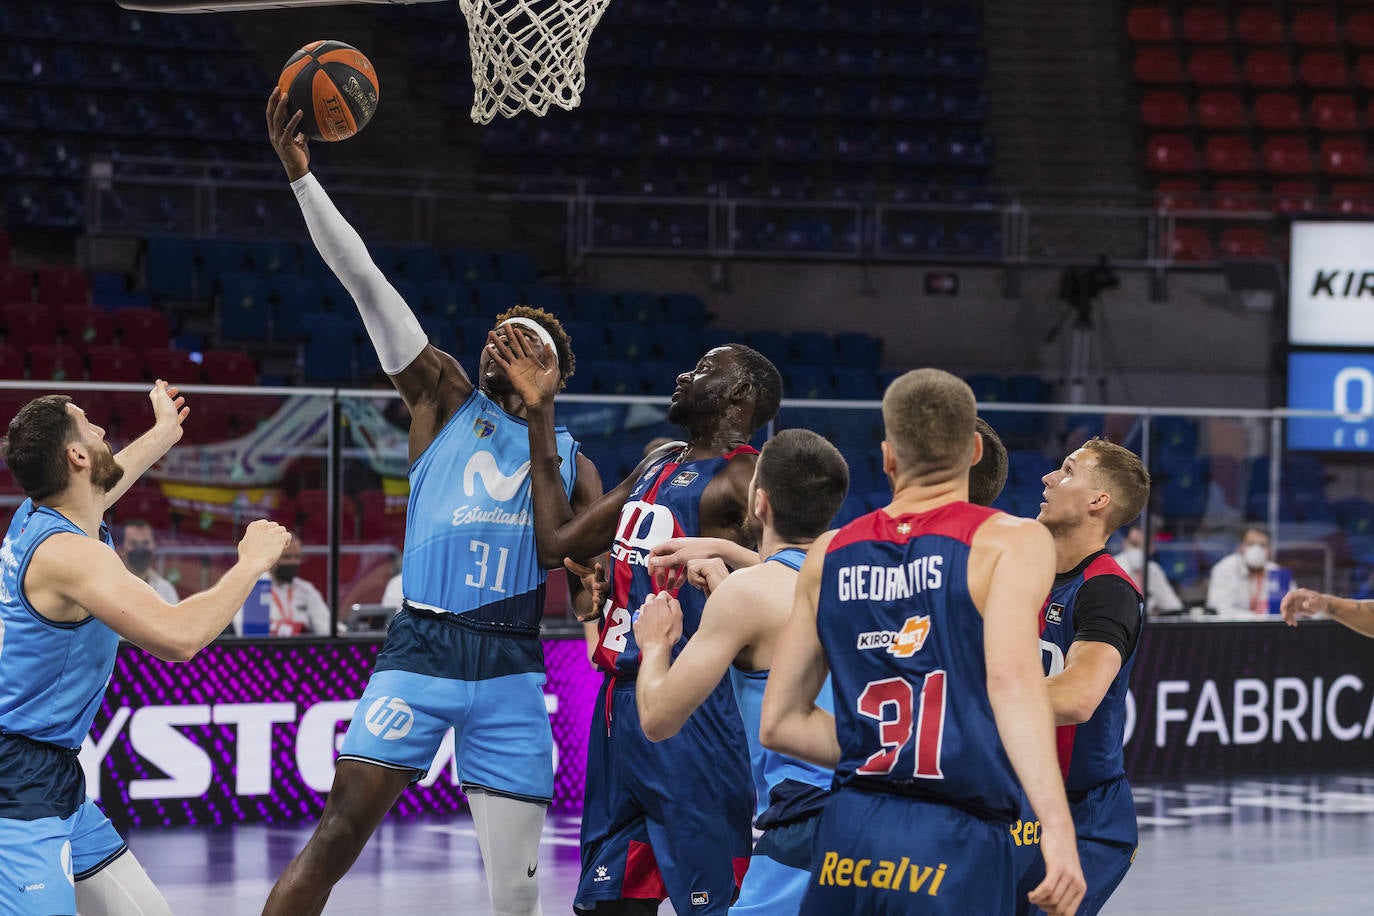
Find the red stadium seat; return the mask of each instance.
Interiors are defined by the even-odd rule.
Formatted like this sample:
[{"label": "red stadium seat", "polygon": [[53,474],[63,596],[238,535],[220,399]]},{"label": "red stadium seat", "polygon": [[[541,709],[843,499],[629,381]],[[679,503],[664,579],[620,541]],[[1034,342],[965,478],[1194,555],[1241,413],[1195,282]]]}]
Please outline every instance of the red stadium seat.
[{"label": "red stadium seat", "polygon": [[1155,200],[1157,209],[1170,211],[1185,210],[1199,210],[1206,209],[1199,184],[1195,181],[1187,179],[1171,179],[1158,182],[1156,187]]},{"label": "red stadium seat", "polygon": [[1363,183],[1338,183],[1333,186],[1331,194],[1331,209],[1337,213],[1367,216],[1374,215],[1374,185]]},{"label": "red stadium seat", "polygon": [[0,230],[0,265],[8,265],[10,260],[11,252],[11,244],[9,235],[4,230]]},{"label": "red stadium seat", "polygon": [[[307,544],[327,544],[329,537],[328,511],[327,513],[328,495],[326,490],[318,489],[303,489],[297,493],[296,500],[301,520],[301,536]],[[341,532],[343,540],[353,542],[357,537],[357,511],[353,500],[345,494],[340,494],[340,505],[342,509],[341,522]]]},{"label": "red stadium seat", "polygon": [[86,349],[90,380],[106,382],[142,382],[145,378],[143,361],[139,352],[129,347],[107,346],[93,346]]},{"label": "red stadium seat", "polygon": [[404,541],[406,512],[404,500],[390,501],[382,491],[365,491],[358,494],[357,498],[361,511],[362,539],[366,542],[386,542],[398,546]]},{"label": "red stadium seat", "polygon": [[27,268],[11,266],[2,266],[0,270],[0,302],[9,303],[28,303],[33,301],[33,289],[34,285],[33,272]]},{"label": "red stadium seat", "polygon": [[158,488],[147,486],[136,486],[120,498],[116,506],[119,523],[126,523],[135,519],[145,521],[158,533],[164,536],[170,534],[172,523],[169,502]]},{"label": "red stadium seat", "polygon": [[39,301],[50,306],[58,306],[87,304],[89,300],[89,278],[85,271],[70,267],[43,267],[36,271]]},{"label": "red stadium seat", "polygon": [[1271,258],[1273,254],[1269,238],[1265,231],[1257,227],[1231,227],[1223,231],[1218,244],[1218,249],[1223,256],[1235,258]]},{"label": "red stadium seat", "polygon": [[1246,81],[1252,88],[1265,89],[1289,88],[1294,85],[1293,72],[1290,60],[1286,52],[1275,50],[1260,50],[1247,53],[1244,63]]},{"label": "red stadium seat", "polygon": [[56,317],[52,311],[41,306],[22,304],[5,305],[2,311],[6,332],[6,342],[23,350],[36,345],[51,345],[57,343],[58,331],[58,323]]},{"label": "red stadium seat", "polygon": [[1269,8],[1248,8],[1241,11],[1236,17],[1236,36],[1242,44],[1257,46],[1272,46],[1282,44],[1284,37],[1284,31],[1282,21],[1276,10]]},{"label": "red stadium seat", "polygon": [[1334,16],[1328,10],[1305,10],[1296,13],[1292,20],[1292,35],[1298,45],[1304,47],[1334,47],[1340,44],[1340,29]]},{"label": "red stadium seat", "polygon": [[1186,97],[1180,91],[1150,91],[1143,96],[1141,104],[1142,121],[1147,128],[1179,128],[1191,126],[1192,116]]},{"label": "red stadium seat", "polygon": [[201,369],[203,379],[207,384],[250,386],[257,383],[257,371],[252,357],[238,351],[206,350],[203,354]]},{"label": "red stadium seat", "polygon": [[1350,16],[1346,26],[1346,36],[1350,44],[1357,49],[1374,49],[1374,12],[1362,11]]},{"label": "red stadium seat", "polygon": [[1329,133],[1355,132],[1360,130],[1359,119],[1353,97],[1347,94],[1321,94],[1313,97],[1309,107],[1310,122],[1316,130]]},{"label": "red stadium seat", "polygon": [[1354,77],[1356,85],[1360,88],[1367,90],[1374,90],[1374,54],[1362,54],[1356,60]]},{"label": "red stadium seat", "polygon": [[1185,82],[1183,67],[1176,52],[1169,48],[1144,48],[1137,52],[1134,59],[1133,70],[1136,80],[1141,83],[1151,85],[1177,85]]},{"label": "red stadium seat", "polygon": [[93,346],[107,346],[114,343],[114,322],[109,313],[104,310],[85,305],[68,305],[60,309],[60,323],[66,342],[81,349],[86,350]]},{"label": "red stadium seat", "polygon": [[1229,179],[1216,182],[1213,189],[1215,209],[1230,212],[1257,212],[1265,209],[1259,199],[1259,188],[1253,181]]},{"label": "red stadium seat", "polygon": [[1248,174],[1256,171],[1254,152],[1248,138],[1243,135],[1225,134],[1208,137],[1204,149],[1205,166],[1208,171],[1221,174]]},{"label": "red stadium seat", "polygon": [[166,315],[151,307],[127,307],[114,310],[114,317],[122,342],[126,345],[141,348],[166,348],[170,342],[170,326]]},{"label": "red stadium seat", "polygon": [[1277,136],[1268,138],[1262,146],[1261,154],[1266,172],[1277,175],[1287,175],[1308,174],[1312,172],[1311,152],[1305,137],[1295,136]]},{"label": "red stadium seat", "polygon": [[184,433],[183,442],[190,444],[200,444],[225,441],[235,437],[232,427],[233,407],[224,396],[202,396],[196,398],[183,427]]},{"label": "red stadium seat", "polygon": [[1147,167],[1151,172],[1181,173],[1196,172],[1198,164],[1197,151],[1187,136],[1179,134],[1159,134],[1150,137],[1147,146]]},{"label": "red stadium seat", "polygon": [[[23,379],[26,374],[24,355],[20,349],[9,344],[0,344],[0,378],[7,379]],[[0,416],[0,420],[7,425],[17,408],[6,416]],[[1,415],[4,410],[0,410]]]},{"label": "red stadium seat", "polygon": [[193,384],[200,380],[200,367],[191,360],[189,352],[171,348],[148,347],[141,350],[146,372],[150,378],[160,378],[177,385]]},{"label": "red stadium seat", "polygon": [[1191,52],[1188,63],[1188,74],[1196,85],[1205,87],[1212,86],[1227,87],[1240,85],[1241,77],[1232,54],[1227,49],[1203,48]]},{"label": "red stadium seat", "polygon": [[1240,94],[1230,91],[1207,91],[1199,94],[1196,105],[1199,126],[1213,130],[1221,129],[1226,130],[1246,128],[1246,113]]},{"label": "red stadium seat", "polygon": [[1273,190],[1276,210],[1281,213],[1309,213],[1316,212],[1318,208],[1318,194],[1315,185],[1307,181],[1288,180],[1274,183]]},{"label": "red stadium seat", "polygon": [[1192,262],[1215,260],[1215,253],[1210,239],[1204,229],[1194,226],[1175,226],[1171,236],[1166,236],[1164,256],[1174,260]]},{"label": "red stadium seat", "polygon": [[85,379],[85,367],[80,353],[73,347],[55,344],[34,345],[27,348],[30,365],[30,379],[35,380],[73,381]]},{"label": "red stadium seat", "polygon": [[1313,88],[1346,88],[1349,84],[1349,76],[1343,54],[1336,52],[1309,52],[1302,56],[1299,66],[1300,79],[1303,85]]},{"label": "red stadium seat", "polygon": [[1303,112],[1297,96],[1290,93],[1267,92],[1261,94],[1256,98],[1254,106],[1254,118],[1257,126],[1269,131],[1300,130],[1304,128]]},{"label": "red stadium seat", "polygon": [[1171,42],[1174,38],[1173,20],[1167,10],[1159,7],[1139,7],[1129,11],[1127,21],[1128,33],[1133,42],[1144,44]]},{"label": "red stadium seat", "polygon": [[1228,20],[1223,12],[1213,7],[1197,7],[1187,9],[1184,13],[1182,23],[1184,37],[1190,44],[1223,44],[1229,40],[1230,32]]},{"label": "red stadium seat", "polygon": [[1321,171],[1327,175],[1337,177],[1364,177],[1368,175],[1368,164],[1366,147],[1362,139],[1343,137],[1335,137],[1322,140],[1318,154]]}]

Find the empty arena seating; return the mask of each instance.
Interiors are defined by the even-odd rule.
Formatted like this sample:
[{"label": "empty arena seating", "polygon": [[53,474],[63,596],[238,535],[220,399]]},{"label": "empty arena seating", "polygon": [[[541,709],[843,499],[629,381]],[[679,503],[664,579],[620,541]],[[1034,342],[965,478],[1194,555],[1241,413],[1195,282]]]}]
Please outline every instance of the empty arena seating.
[{"label": "empty arena seating", "polygon": [[[1284,212],[1364,213],[1364,192],[1348,185],[1362,186],[1372,178],[1364,135],[1370,111],[1368,93],[1374,84],[1374,12],[1355,3],[1289,7],[1289,13],[1271,7],[1232,3],[1203,6],[1171,2],[1139,4],[1128,11],[1124,28],[1135,46],[1133,72],[1140,89],[1140,117],[1147,130],[1146,167],[1161,194],[1159,200],[1174,209],[1213,208],[1228,192],[1225,184],[1240,178],[1254,184],[1250,199]],[[1181,226],[1170,253],[1181,259],[1265,256],[1278,249],[1279,239],[1262,244],[1251,227]],[[1193,182],[1198,195],[1180,199],[1180,177]]]}]

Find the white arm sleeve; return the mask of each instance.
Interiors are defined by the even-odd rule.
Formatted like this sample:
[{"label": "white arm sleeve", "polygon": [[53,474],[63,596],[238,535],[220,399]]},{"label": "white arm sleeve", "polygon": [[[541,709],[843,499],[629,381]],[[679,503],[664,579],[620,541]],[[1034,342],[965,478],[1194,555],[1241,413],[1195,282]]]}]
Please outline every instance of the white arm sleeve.
[{"label": "white arm sleeve", "polygon": [[384,372],[391,376],[399,373],[415,360],[428,344],[428,338],[408,306],[372,261],[361,238],[339,212],[313,175],[308,173],[291,184],[300,206],[313,241],[322,258],[352,296],[359,310]]}]

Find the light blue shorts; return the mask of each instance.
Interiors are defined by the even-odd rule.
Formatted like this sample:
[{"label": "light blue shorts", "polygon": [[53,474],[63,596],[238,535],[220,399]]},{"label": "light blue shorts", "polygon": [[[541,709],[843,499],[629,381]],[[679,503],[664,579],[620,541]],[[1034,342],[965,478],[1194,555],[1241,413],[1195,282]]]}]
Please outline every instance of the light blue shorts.
[{"label": "light blue shorts", "polygon": [[16,916],[56,916],[76,913],[74,882],[94,875],[124,852],[127,846],[106,816],[92,800],[86,799],[73,815],[66,818],[50,817],[28,820],[0,818],[0,913]]}]

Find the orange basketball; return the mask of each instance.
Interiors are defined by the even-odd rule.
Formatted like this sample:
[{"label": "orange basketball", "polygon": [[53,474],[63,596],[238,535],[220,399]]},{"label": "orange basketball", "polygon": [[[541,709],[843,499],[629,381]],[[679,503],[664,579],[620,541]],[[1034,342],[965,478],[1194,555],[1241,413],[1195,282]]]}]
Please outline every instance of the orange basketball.
[{"label": "orange basketball", "polygon": [[291,115],[297,110],[304,111],[299,130],[313,139],[331,142],[347,139],[363,129],[375,113],[379,94],[377,77],[371,62],[356,48],[339,41],[321,40],[308,44],[296,52],[286,63],[278,82],[279,88],[287,92]]}]

